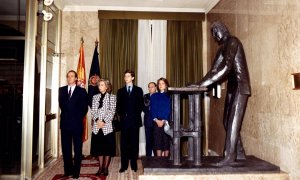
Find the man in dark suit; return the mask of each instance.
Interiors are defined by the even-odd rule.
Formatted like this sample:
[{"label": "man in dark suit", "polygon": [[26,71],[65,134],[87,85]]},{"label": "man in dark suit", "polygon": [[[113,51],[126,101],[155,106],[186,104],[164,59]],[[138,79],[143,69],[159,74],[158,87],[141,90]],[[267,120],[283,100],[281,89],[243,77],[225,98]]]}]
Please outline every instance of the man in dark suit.
[{"label": "man in dark suit", "polygon": [[136,172],[137,170],[137,161],[139,149],[139,129],[142,125],[141,114],[144,105],[143,102],[143,92],[141,88],[137,86],[133,85],[133,83],[135,76],[134,72],[130,70],[126,70],[124,73],[124,80],[126,84],[124,87],[119,89],[117,93],[117,111],[120,117],[121,129],[121,169],[118,171],[121,173],[127,170],[129,161],[130,160],[131,169]]},{"label": "man in dark suit", "polygon": [[150,113],[150,96],[156,92],[156,88],[157,86],[155,82],[150,82],[148,85],[148,87],[149,93],[145,94],[144,97],[144,110],[143,108],[144,116],[144,125],[145,129],[146,145],[146,156],[152,156],[153,148],[153,138],[154,140],[153,133],[153,123],[154,123]]},{"label": "man in dark suit", "polygon": [[[86,89],[76,86],[77,82],[77,73],[71,69],[67,74],[68,85],[60,88],[59,91],[59,105],[61,109],[61,118],[60,122],[61,134],[61,139],[62,151],[64,163],[64,176],[68,176],[73,175],[74,180],[75,179],[79,178],[81,164],[82,152],[82,147],[83,119],[86,114],[88,110],[88,101]],[[72,158],[72,142],[73,140],[74,152],[74,164]]]}]

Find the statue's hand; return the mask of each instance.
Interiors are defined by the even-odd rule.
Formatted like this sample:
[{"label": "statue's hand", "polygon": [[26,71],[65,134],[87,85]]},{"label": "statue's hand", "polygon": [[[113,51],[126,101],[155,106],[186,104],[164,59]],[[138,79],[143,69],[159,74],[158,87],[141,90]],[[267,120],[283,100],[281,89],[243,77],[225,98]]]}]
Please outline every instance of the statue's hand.
[{"label": "statue's hand", "polygon": [[199,88],[200,86],[198,84],[192,83],[187,83],[186,87],[195,88]]},{"label": "statue's hand", "polygon": [[207,86],[202,83],[200,85],[199,83],[199,88],[207,88]]}]

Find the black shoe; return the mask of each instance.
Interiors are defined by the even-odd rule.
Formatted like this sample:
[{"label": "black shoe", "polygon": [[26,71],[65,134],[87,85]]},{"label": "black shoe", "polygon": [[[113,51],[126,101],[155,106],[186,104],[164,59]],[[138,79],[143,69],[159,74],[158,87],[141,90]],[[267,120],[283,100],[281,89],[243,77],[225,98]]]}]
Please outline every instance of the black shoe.
[{"label": "black shoe", "polygon": [[104,170],[102,174],[102,175],[107,176],[108,176],[108,168],[104,168]]},{"label": "black shoe", "polygon": [[73,174],[65,174],[60,177],[63,178],[71,176]]},{"label": "black shoe", "polygon": [[221,167],[219,166],[229,166],[233,163],[235,162],[235,158],[234,157],[236,156],[225,156],[224,159],[214,165]]},{"label": "black shoe", "polygon": [[102,175],[104,170],[104,169],[100,167],[96,174],[94,175],[98,176]]},{"label": "black shoe", "polygon": [[121,168],[119,171],[119,173],[121,173],[126,172],[124,171],[128,169],[122,168]]},{"label": "black shoe", "polygon": [[245,153],[238,153],[236,159],[239,160],[246,160],[246,156]]},{"label": "black shoe", "polygon": [[79,175],[73,175],[72,178],[74,179],[78,179],[79,177]]}]

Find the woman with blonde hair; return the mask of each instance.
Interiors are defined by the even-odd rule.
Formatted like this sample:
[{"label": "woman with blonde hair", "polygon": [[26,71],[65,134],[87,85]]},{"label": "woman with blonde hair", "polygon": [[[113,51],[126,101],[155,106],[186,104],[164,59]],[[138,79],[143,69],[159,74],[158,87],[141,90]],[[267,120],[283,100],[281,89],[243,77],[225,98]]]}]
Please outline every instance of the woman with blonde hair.
[{"label": "woman with blonde hair", "polygon": [[115,135],[113,131],[112,121],[115,113],[117,100],[115,95],[111,94],[112,86],[109,80],[105,79],[100,79],[97,85],[99,89],[100,93],[93,96],[91,113],[93,124],[92,131],[93,131],[92,135],[91,144],[91,155],[99,158],[99,169],[96,174],[97,176],[101,175],[108,176],[108,167],[110,163],[111,157],[115,156]]}]

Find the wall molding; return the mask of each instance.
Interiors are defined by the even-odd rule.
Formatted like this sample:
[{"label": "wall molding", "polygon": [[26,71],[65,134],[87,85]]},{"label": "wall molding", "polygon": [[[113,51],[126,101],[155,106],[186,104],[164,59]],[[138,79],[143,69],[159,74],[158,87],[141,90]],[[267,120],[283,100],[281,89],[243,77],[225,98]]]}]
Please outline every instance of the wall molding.
[{"label": "wall molding", "polygon": [[[18,21],[18,16],[10,15],[0,15],[0,20],[3,21]],[[20,20],[23,21],[25,21],[25,16],[20,16]]]},{"label": "wall molding", "polygon": [[205,12],[205,9],[201,8],[174,8],[156,7],[136,7],[118,6],[86,6],[66,5],[65,7],[64,5],[63,11],[80,11],[97,12],[98,10],[102,10],[121,11],[140,11],[159,12],[201,12]]},{"label": "wall molding", "polygon": [[201,12],[202,13],[188,12],[153,12],[143,11],[145,12],[137,11],[115,11],[99,10],[98,13],[98,18],[101,19],[143,19],[162,20],[168,20],[187,21],[204,21],[205,19],[205,13]]}]

